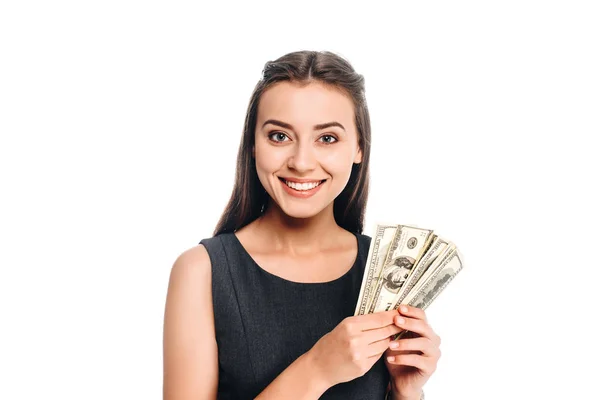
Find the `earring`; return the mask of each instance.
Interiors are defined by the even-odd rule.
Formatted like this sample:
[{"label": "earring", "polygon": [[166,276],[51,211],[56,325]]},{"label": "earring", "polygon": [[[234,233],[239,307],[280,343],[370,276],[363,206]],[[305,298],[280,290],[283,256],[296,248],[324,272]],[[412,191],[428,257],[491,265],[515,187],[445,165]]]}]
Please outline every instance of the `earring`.
[{"label": "earring", "polygon": [[264,213],[265,208],[268,201],[269,196],[268,193],[264,187],[262,189],[264,200],[262,203],[260,212],[261,214]]}]

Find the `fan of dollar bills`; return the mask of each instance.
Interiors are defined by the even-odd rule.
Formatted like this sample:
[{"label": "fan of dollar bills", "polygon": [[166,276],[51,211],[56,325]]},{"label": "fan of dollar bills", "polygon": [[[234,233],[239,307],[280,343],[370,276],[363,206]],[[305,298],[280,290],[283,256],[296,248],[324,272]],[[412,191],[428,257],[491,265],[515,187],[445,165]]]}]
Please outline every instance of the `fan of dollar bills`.
[{"label": "fan of dollar bills", "polygon": [[[359,296],[354,315],[361,315],[399,308],[402,303],[425,310],[462,269],[461,254],[453,243],[438,236],[431,230],[405,225],[377,225],[376,229],[371,241]],[[397,337],[406,332],[402,331]]]}]

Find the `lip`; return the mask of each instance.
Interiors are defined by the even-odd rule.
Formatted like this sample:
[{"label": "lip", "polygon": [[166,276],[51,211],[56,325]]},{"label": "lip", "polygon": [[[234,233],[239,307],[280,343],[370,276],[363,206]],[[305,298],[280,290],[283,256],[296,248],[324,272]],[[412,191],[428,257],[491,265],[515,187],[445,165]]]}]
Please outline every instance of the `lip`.
[{"label": "lip", "polygon": [[291,182],[300,183],[305,183],[320,182],[326,180],[324,179],[304,179],[288,177],[277,177],[281,180],[282,179],[284,179]]},{"label": "lip", "polygon": [[[320,190],[323,185],[325,180],[312,180],[302,179],[304,180],[289,179],[280,177],[279,180],[285,192],[294,197],[301,198],[305,199],[313,196]],[[298,191],[289,187],[284,180],[288,180],[288,181],[301,183],[312,182],[323,182],[312,189],[304,191]]]}]

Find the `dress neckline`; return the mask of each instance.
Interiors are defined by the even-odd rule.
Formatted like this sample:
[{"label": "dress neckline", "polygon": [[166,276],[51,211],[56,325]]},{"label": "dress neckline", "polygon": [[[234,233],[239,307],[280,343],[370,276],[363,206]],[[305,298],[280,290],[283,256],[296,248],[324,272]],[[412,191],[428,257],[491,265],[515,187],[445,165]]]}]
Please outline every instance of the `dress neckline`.
[{"label": "dress neckline", "polygon": [[295,286],[315,287],[324,286],[328,286],[343,281],[348,278],[357,267],[361,259],[362,250],[362,244],[358,234],[351,232],[354,235],[357,242],[357,252],[355,260],[352,266],[344,274],[332,280],[320,282],[300,282],[289,280],[274,274],[266,270],[257,263],[243,245],[235,233],[230,233],[232,240],[243,254],[259,272],[273,279]]}]

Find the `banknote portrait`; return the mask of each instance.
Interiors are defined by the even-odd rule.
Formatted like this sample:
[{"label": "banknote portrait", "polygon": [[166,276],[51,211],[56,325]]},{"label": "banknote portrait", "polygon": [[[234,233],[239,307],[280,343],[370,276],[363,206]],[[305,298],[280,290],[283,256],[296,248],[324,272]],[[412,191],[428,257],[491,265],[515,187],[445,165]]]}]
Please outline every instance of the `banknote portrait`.
[{"label": "banknote portrait", "polygon": [[390,291],[396,291],[402,286],[409,274],[415,262],[413,258],[404,256],[394,259],[384,270],[382,276],[383,276],[384,286]]}]

